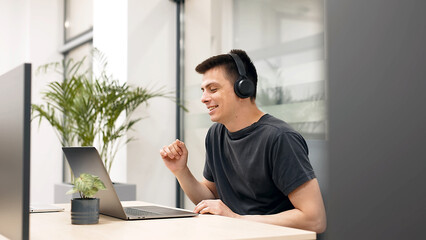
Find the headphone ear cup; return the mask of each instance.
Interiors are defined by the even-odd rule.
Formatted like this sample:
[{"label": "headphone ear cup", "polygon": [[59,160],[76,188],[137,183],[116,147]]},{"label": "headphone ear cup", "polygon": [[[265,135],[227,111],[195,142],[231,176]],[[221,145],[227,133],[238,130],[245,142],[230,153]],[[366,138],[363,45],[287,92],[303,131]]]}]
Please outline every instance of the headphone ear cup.
[{"label": "headphone ear cup", "polygon": [[234,90],[237,96],[241,98],[246,98],[250,97],[254,95],[254,90],[255,90],[253,82],[244,77],[240,77],[235,83],[234,86]]}]

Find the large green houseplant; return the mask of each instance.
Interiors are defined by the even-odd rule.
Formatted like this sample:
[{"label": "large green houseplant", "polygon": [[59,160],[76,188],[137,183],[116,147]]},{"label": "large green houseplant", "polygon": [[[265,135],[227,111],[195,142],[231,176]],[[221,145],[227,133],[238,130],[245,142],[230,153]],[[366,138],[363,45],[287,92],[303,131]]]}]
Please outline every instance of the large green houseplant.
[{"label": "large green houseplant", "polygon": [[47,90],[42,93],[44,104],[32,104],[33,119],[47,120],[54,129],[63,146],[97,146],[109,174],[118,148],[135,139],[126,137],[126,133],[142,118],[132,118],[132,113],[140,106],[147,103],[149,99],[156,97],[168,97],[168,93],[161,90],[152,90],[142,87],[130,86],[125,83],[121,83],[111,75],[107,73],[107,62],[103,54],[96,49],[90,57],[98,67],[98,74],[92,74],[91,67],[86,67],[87,56],[79,60],[69,59],[61,62],[49,63],[38,68],[39,73],[57,72],[65,78],[61,81],[54,81],[48,84]]}]

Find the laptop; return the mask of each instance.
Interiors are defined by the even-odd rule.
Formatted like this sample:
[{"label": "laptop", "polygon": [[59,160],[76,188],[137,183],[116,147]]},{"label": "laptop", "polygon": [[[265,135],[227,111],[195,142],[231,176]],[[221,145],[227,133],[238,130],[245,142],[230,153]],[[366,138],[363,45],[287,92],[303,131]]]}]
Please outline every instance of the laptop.
[{"label": "laptop", "polygon": [[38,213],[55,212],[64,211],[64,208],[49,204],[30,204],[30,213]]},{"label": "laptop", "polygon": [[145,206],[123,207],[115,190],[112,182],[106,170],[99,154],[95,147],[62,147],[63,151],[74,174],[77,178],[82,173],[87,173],[98,176],[102,180],[106,187],[106,190],[99,191],[95,196],[100,199],[100,205],[99,212],[102,214],[126,220],[134,220],[151,219],[166,218],[191,217],[199,215],[188,210],[154,206]]}]

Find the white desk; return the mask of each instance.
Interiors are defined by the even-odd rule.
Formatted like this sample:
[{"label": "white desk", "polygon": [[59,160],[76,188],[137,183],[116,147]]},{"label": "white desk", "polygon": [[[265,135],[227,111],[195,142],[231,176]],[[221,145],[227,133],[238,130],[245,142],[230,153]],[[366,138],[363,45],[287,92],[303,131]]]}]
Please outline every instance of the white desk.
[{"label": "white desk", "polygon": [[[213,215],[200,215],[195,217],[147,220],[139,220],[127,221],[111,217],[100,215],[99,224],[89,225],[71,225],[70,204],[57,204],[65,208],[65,212],[45,213],[34,213],[30,214],[30,240],[47,239],[145,239],[198,239],[296,239],[316,239],[316,233],[308,231],[301,230],[254,222],[231,218]],[[153,205],[144,202],[123,202],[123,206],[130,206]]]}]

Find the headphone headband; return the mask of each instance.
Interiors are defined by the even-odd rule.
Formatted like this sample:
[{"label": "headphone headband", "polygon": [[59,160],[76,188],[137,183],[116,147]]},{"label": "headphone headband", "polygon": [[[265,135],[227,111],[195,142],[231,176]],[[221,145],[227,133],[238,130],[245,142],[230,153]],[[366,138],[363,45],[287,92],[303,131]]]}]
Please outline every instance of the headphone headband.
[{"label": "headphone headband", "polygon": [[233,53],[229,53],[229,55],[233,58],[235,63],[236,63],[238,71],[240,76],[242,76],[246,77],[246,73],[244,65],[242,61],[238,55]]}]

